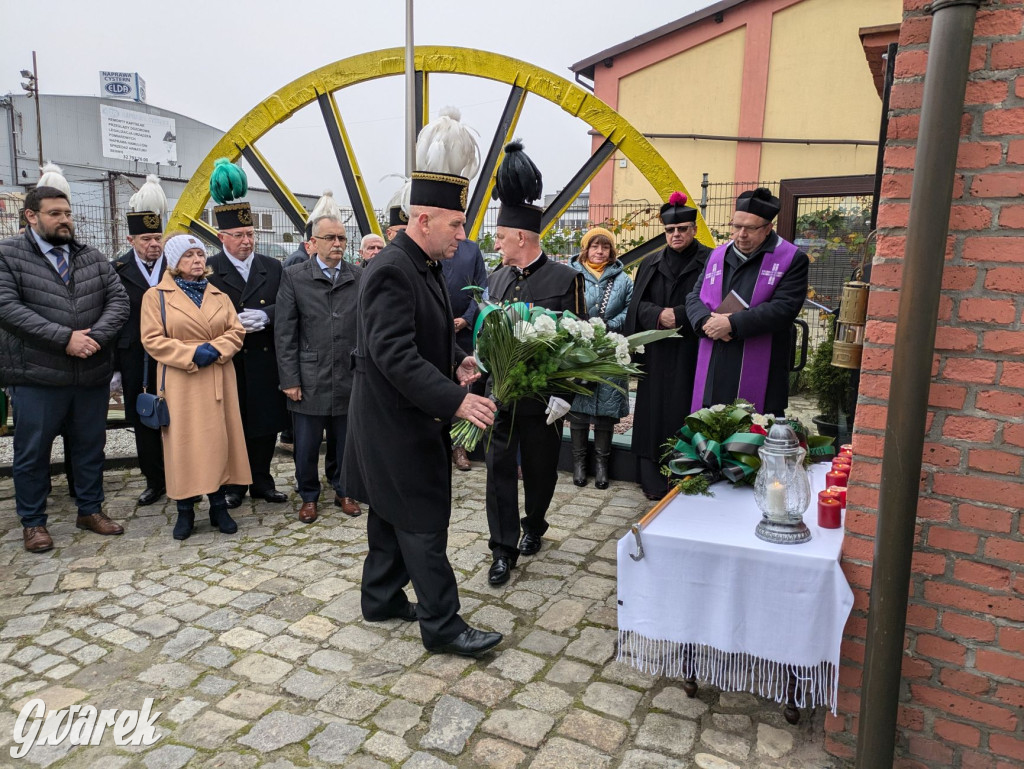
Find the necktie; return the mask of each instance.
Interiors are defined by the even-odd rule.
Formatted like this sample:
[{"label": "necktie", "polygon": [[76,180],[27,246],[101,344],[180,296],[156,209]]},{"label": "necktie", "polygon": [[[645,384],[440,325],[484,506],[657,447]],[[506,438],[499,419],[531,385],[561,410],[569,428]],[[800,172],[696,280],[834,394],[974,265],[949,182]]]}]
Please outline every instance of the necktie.
[{"label": "necktie", "polygon": [[64,254],[64,250],[60,247],[51,249],[51,253],[55,256],[57,270],[61,278],[66,285],[69,281],[70,276],[68,263]]},{"label": "necktie", "polygon": [[149,262],[151,261],[143,261],[143,265],[144,265],[148,273],[151,274],[155,265],[155,261]]},{"label": "necktie", "polygon": [[328,267],[328,276],[331,280],[332,284],[336,282],[336,279],[338,271],[337,267]]}]

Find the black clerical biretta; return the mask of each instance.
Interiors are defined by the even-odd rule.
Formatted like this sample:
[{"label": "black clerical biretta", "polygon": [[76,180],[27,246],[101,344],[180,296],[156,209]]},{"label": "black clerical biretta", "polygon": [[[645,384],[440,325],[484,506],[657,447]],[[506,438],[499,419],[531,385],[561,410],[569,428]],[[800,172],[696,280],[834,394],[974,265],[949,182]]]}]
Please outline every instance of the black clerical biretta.
[{"label": "black clerical biretta", "polygon": [[749,190],[742,193],[737,198],[735,210],[750,213],[769,221],[773,220],[778,214],[781,206],[778,198],[774,196],[768,188],[760,187],[751,191]]}]

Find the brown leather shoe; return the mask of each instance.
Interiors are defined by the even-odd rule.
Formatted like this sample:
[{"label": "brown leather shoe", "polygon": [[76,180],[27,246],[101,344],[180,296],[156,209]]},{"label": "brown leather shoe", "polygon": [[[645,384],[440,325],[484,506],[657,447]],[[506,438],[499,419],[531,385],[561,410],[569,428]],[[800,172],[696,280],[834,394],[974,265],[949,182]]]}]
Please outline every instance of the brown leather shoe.
[{"label": "brown leather shoe", "polygon": [[311,523],[317,520],[318,516],[317,507],[317,503],[313,501],[303,503],[299,510],[298,517],[299,521],[305,523]]},{"label": "brown leather shoe", "polygon": [[89,515],[79,515],[76,520],[76,527],[80,529],[86,529],[102,535],[121,535],[124,531],[123,527],[117,523],[113,521],[102,512]]},{"label": "brown leather shoe", "polygon": [[452,456],[453,461],[457,469],[461,471],[469,471],[471,468],[471,464],[466,449],[463,447],[457,447],[453,449]]},{"label": "brown leather shoe", "polygon": [[39,553],[48,551],[53,548],[53,542],[45,526],[36,526],[32,527],[25,527],[23,531],[24,549],[29,552]]},{"label": "brown leather shoe", "polygon": [[346,515],[353,517],[361,515],[362,511],[358,503],[353,499],[349,497],[340,497],[336,494],[334,501],[334,505],[341,508],[341,511]]}]

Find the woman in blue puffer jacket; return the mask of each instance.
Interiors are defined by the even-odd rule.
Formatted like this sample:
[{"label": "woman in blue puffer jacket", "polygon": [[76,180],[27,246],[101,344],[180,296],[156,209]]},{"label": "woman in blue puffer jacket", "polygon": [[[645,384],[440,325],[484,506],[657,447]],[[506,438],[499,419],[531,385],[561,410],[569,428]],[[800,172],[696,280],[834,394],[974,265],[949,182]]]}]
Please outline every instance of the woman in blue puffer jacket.
[{"label": "woman in blue puffer jacket", "polygon": [[[613,234],[605,228],[593,227],[582,238],[580,255],[571,259],[571,266],[582,273],[585,281],[585,297],[589,318],[602,318],[609,330],[621,333],[633,290],[633,281],[625,272],[617,257]],[[629,413],[628,396],[606,384],[598,384],[591,395],[576,395],[569,415],[573,455],[573,482],[579,487],[587,484],[586,465],[590,424],[594,424],[595,486],[600,489],[608,488],[608,468],[614,424]],[[627,384],[625,379],[619,383],[625,388]]]}]

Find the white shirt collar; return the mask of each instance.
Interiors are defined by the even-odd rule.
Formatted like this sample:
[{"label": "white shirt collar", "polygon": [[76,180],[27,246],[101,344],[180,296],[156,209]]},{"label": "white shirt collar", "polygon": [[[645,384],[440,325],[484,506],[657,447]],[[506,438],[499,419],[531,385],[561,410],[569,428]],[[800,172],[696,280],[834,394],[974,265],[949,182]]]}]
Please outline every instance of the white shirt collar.
[{"label": "white shirt collar", "polygon": [[34,228],[30,227],[29,228],[41,250],[44,254],[48,254],[53,249],[58,249],[62,251],[66,257],[68,253],[67,246],[55,246],[44,239],[36,232]]},{"label": "white shirt collar", "polygon": [[141,275],[146,279],[150,286],[154,286],[159,283],[161,266],[163,258],[162,254],[154,263],[152,272],[148,271],[145,266],[145,260],[143,260],[133,246],[133,254]]},{"label": "white shirt collar", "polygon": [[247,278],[252,266],[255,254],[255,250],[245,260],[240,260],[237,258],[225,247],[224,249],[225,253],[243,278]]}]

